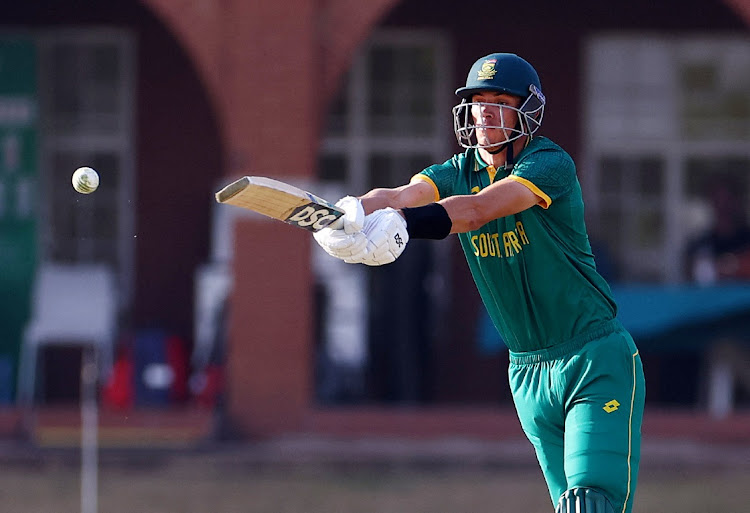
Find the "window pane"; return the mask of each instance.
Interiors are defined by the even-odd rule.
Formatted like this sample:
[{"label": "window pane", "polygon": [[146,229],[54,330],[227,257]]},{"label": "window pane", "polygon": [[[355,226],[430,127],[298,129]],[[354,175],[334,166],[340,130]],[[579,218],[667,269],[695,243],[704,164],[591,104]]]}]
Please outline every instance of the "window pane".
[{"label": "window pane", "polygon": [[618,208],[609,206],[602,209],[597,218],[597,223],[601,228],[596,231],[604,241],[605,245],[611,254],[618,254],[622,249],[622,211]]},{"label": "window pane", "polygon": [[116,116],[120,109],[119,102],[121,94],[122,84],[120,69],[119,49],[112,45],[103,45],[90,48],[85,57],[90,63],[88,70],[90,85],[89,93],[90,97],[87,107],[89,115],[94,115],[94,122],[97,127],[105,127],[116,128],[119,120]]},{"label": "window pane", "polygon": [[368,109],[368,127],[374,134],[410,133],[417,132],[422,135],[431,134],[433,130],[435,111],[434,85],[436,80],[435,50],[431,47],[413,46],[397,47],[374,47],[370,56],[368,74],[371,86]]},{"label": "window pane", "polygon": [[76,86],[79,80],[79,75],[77,71],[78,65],[76,58],[75,47],[71,44],[58,44],[51,49],[50,53],[51,73],[55,80],[51,89],[50,108],[50,121],[56,125],[66,119],[72,119],[80,107],[79,103],[80,99]]},{"label": "window pane", "polygon": [[633,158],[616,156],[604,156],[599,160],[601,207],[589,216],[592,240],[597,244],[603,244],[614,255],[625,257],[623,264],[626,278],[631,278],[643,272],[648,263],[639,258],[631,258],[636,252],[660,250],[666,237],[665,228],[666,219],[661,199],[665,193],[665,163],[662,158],[654,157]]},{"label": "window pane", "polygon": [[636,247],[643,249],[658,247],[662,242],[664,238],[664,218],[660,211],[653,209],[641,209],[634,213],[633,219],[635,224],[635,243]]},{"label": "window pane", "polygon": [[368,163],[369,175],[369,187],[395,187],[408,183],[412,176],[416,174],[429,165],[432,164],[430,156],[425,154],[399,155],[373,154],[370,158]]},{"label": "window pane", "polygon": [[58,130],[69,132],[92,132],[112,134],[118,130],[123,119],[121,96],[123,92],[121,70],[122,61],[119,48],[113,44],[59,43],[50,49],[49,60],[54,79],[51,89],[50,102],[50,123]]},{"label": "window pane", "polygon": [[730,42],[707,44],[686,43],[679,48],[677,71],[682,90],[681,114],[681,124],[683,135],[689,139],[737,140],[750,137],[750,55],[750,42],[746,41]]},{"label": "window pane", "polygon": [[687,160],[684,187],[685,202],[688,207],[687,231],[686,235],[689,239],[707,230],[716,222],[719,210],[725,213],[733,211],[745,219],[749,218],[748,202],[750,198],[748,193],[750,182],[750,159],[742,158],[731,158],[719,159],[704,157],[695,157]]},{"label": "window pane", "polygon": [[646,158],[638,161],[637,170],[638,193],[644,197],[653,198],[660,198],[665,192],[664,160],[656,158]]},{"label": "window pane", "polygon": [[[117,192],[119,180],[119,161],[116,156],[110,153],[88,153],[61,151],[54,155],[53,160],[55,172],[50,173],[48,193],[50,208],[49,216],[50,236],[48,254],[54,260],[73,262],[81,261],[92,262],[105,262],[117,267],[117,238],[118,234],[117,199]],[[74,191],[70,182],[72,170],[83,165],[88,165],[98,170],[101,178],[100,185],[95,194],[82,195]]]},{"label": "window pane", "polygon": [[337,154],[321,155],[319,166],[319,176],[322,181],[336,181],[345,182],[348,176],[347,169],[347,158],[343,155]]},{"label": "window pane", "polygon": [[603,194],[618,194],[622,189],[624,170],[621,159],[617,158],[611,158],[605,157],[600,160],[599,168],[600,178],[600,189]]},{"label": "window pane", "polygon": [[335,98],[331,103],[328,110],[327,131],[327,135],[332,136],[339,136],[346,133],[349,127],[348,118],[349,113],[347,97],[346,93],[349,76],[343,82],[344,86],[342,86]]},{"label": "window pane", "polygon": [[642,38],[626,39],[613,38],[600,40],[589,48],[587,74],[590,118],[588,122],[592,138],[598,140],[650,140],[668,138],[672,135],[674,97],[669,62],[671,56],[668,46],[661,41]]},{"label": "window pane", "polygon": [[686,169],[685,190],[686,196],[693,198],[707,198],[713,183],[722,182],[730,184],[735,191],[741,198],[746,205],[748,201],[748,188],[750,173],[750,159],[744,158],[727,158],[719,159],[711,157],[692,157],[686,161]]}]

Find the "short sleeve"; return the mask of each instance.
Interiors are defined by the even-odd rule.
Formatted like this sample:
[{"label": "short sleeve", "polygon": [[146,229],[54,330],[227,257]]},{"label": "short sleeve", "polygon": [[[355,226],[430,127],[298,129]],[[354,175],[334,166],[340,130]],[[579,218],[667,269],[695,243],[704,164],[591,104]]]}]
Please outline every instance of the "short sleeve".
[{"label": "short sleeve", "polygon": [[436,201],[454,195],[454,185],[458,171],[458,160],[455,156],[442,164],[436,164],[428,167],[415,176],[416,179],[420,179],[432,184],[435,188],[437,193]]},{"label": "short sleeve", "polygon": [[528,187],[543,200],[543,205],[546,209],[556,200],[570,193],[573,189],[577,179],[575,165],[571,157],[565,152],[560,149],[546,149],[531,153],[516,164],[510,178],[520,182]]}]

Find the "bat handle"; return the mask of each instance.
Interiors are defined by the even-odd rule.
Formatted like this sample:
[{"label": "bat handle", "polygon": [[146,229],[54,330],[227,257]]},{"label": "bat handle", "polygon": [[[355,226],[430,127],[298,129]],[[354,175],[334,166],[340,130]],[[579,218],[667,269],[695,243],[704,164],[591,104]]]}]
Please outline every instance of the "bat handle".
[{"label": "bat handle", "polygon": [[343,216],[341,216],[326,227],[336,230],[341,229],[342,229],[344,225],[344,221]]}]

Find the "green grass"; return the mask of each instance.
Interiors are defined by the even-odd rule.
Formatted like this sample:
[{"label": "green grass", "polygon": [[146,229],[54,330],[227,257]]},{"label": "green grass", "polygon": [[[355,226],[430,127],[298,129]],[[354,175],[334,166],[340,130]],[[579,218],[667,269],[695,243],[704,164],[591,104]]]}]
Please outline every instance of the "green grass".
[{"label": "green grass", "polygon": [[[104,463],[99,474],[99,512],[104,513],[316,513],[421,513],[471,512],[552,513],[552,508],[539,471],[528,466],[515,468],[460,467],[367,466],[271,465],[266,463],[226,462],[193,456],[132,463]],[[678,470],[642,470],[634,513],[740,513],[746,511],[750,502],[750,471],[734,472],[727,470],[682,468]],[[79,468],[74,464],[51,461],[45,463],[0,465],[0,495],[5,511],[32,513],[80,512]]]}]

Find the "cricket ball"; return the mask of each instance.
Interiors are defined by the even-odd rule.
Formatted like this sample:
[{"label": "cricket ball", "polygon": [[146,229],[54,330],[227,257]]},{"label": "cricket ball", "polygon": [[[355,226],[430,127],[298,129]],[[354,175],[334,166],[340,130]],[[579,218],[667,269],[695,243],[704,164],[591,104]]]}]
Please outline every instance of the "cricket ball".
[{"label": "cricket ball", "polygon": [[89,194],[95,191],[99,184],[99,175],[92,167],[81,167],[76,169],[72,177],[72,185],[77,192],[84,194]]}]

